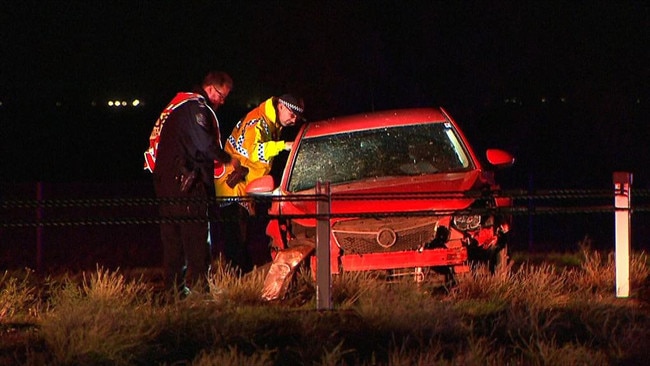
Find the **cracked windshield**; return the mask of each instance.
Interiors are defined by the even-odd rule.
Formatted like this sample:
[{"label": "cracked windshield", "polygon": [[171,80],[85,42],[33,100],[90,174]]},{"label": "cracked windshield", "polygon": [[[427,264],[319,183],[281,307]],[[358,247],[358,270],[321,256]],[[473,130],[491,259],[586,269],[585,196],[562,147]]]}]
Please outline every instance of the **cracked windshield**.
[{"label": "cracked windshield", "polygon": [[430,123],[426,124],[413,125],[358,131],[302,140],[295,162],[289,184],[289,192],[296,192],[313,188],[318,180],[334,184],[360,180],[394,176],[414,176],[435,173],[445,173],[465,170],[470,167],[469,155],[450,123]]}]

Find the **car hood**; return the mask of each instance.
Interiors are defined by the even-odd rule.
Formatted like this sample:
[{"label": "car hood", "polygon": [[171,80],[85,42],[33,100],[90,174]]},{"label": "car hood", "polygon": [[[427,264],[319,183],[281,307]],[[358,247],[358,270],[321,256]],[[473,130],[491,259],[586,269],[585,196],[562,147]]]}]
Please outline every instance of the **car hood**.
[{"label": "car hood", "polygon": [[[466,192],[478,188],[477,183],[480,177],[480,171],[473,170],[468,172],[438,174],[408,177],[386,177],[338,184],[330,186],[331,198],[331,214],[379,213],[427,211],[453,211],[467,208],[475,199],[467,196]],[[313,200],[289,200],[282,205],[282,214],[308,214],[315,213],[316,207]],[[316,191],[311,190],[298,193],[312,195]]]}]

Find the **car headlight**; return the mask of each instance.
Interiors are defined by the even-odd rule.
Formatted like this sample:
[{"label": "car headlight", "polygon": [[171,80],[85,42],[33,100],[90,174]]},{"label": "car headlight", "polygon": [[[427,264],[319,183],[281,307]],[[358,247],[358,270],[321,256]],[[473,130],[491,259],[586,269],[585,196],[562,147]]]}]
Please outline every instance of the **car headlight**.
[{"label": "car headlight", "polygon": [[462,215],[460,216],[454,216],[452,223],[454,227],[461,231],[470,231],[479,229],[481,225],[481,215]]}]

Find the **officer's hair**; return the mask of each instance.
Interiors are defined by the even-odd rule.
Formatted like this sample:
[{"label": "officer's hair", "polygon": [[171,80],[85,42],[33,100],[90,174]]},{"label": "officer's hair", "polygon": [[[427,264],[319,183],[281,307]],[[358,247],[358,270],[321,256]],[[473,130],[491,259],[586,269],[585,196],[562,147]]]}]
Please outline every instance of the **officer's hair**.
[{"label": "officer's hair", "polygon": [[220,71],[210,71],[206,76],[203,81],[202,87],[204,87],[212,85],[223,86],[223,85],[227,86],[232,89],[233,83],[232,79],[226,72]]}]

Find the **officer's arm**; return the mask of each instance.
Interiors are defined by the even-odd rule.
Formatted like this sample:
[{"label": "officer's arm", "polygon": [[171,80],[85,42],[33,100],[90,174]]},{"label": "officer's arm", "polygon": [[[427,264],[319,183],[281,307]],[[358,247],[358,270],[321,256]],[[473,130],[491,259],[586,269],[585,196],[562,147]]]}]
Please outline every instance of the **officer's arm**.
[{"label": "officer's arm", "polygon": [[189,134],[194,144],[199,151],[203,152],[207,158],[218,161],[222,163],[229,163],[231,159],[230,155],[223,150],[216,142],[216,131],[214,131],[210,116],[206,112],[204,108],[197,108],[196,113],[192,113],[190,125],[190,132]]}]

